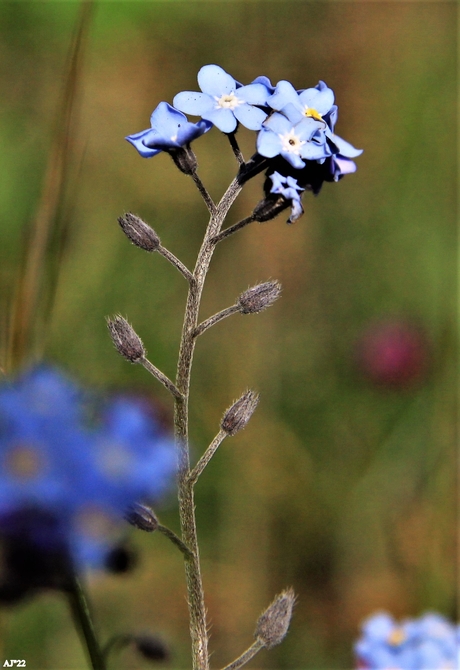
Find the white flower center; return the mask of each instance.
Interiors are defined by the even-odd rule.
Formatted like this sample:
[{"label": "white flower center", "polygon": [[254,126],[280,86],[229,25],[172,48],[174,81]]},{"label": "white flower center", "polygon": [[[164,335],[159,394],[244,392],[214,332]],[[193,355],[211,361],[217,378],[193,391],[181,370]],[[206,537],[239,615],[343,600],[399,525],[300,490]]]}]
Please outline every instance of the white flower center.
[{"label": "white flower center", "polygon": [[281,141],[282,147],[282,151],[289,153],[300,155],[300,149],[306,142],[298,137],[295,133],[293,127],[288,133],[282,134],[278,134]]},{"label": "white flower center", "polygon": [[214,95],[214,97],[217,102],[216,108],[224,108],[228,109],[233,110],[238,106],[244,103],[244,100],[239,99],[233,91],[228,94],[223,94],[220,98]]}]

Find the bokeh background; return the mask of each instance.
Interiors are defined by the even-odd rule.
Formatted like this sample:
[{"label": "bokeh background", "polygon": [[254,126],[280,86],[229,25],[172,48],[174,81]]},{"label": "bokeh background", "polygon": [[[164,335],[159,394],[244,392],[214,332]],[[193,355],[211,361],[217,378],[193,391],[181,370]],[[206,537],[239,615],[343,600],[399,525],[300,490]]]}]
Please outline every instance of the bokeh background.
[{"label": "bokeh background", "polygon": [[[456,356],[456,2],[199,2],[102,2],[85,10],[75,2],[0,2],[0,145],[1,366],[6,375],[44,356],[101,393],[120,388],[155,398],[166,423],[173,415],[169,396],[146,372],[118,358],[107,336],[104,316],[119,312],[128,317],[146,344],[152,362],[174,377],[186,288],[183,278],[161,257],[148,255],[127,243],[116,218],[129,209],[144,217],[157,231],[163,243],[192,268],[206,223],[206,210],[194,186],[165,155],[143,160],[123,137],[148,127],[152,108],[181,90],[196,90],[196,73],[203,64],[217,63],[245,84],[261,74],[305,88],[323,79],[334,89],[339,107],[338,134],[364,150],[357,173],[304,197],[305,217],[289,227],[282,216],[268,224],[253,224],[218,246],[204,295],[202,318],[230,305],[247,286],[272,278],[282,281],[283,296],[274,307],[258,316],[233,316],[204,335],[198,343],[192,388],[191,433],[196,458],[216,433],[223,410],[249,386],[260,392],[262,401],[247,430],[224,444],[197,486],[197,509],[214,667],[223,667],[250,645],[257,616],[281,589],[292,584],[299,598],[289,636],[279,648],[259,654],[249,667],[299,670],[352,668],[352,645],[363,617],[384,608],[398,617],[415,616],[430,608],[456,619],[455,464]],[[129,630],[158,631],[171,646],[173,669],[190,668],[187,613],[181,556],[165,538],[137,533],[130,538],[139,555],[138,567],[126,576],[89,575],[89,588],[101,637]],[[85,668],[85,660],[63,600],[55,593],[1,612],[1,658],[24,658],[31,669]],[[235,174],[235,162],[225,138],[215,129],[195,143],[202,179],[217,199]],[[261,197],[262,175],[246,186],[229,217],[229,225],[248,214]],[[113,668],[142,668],[148,665],[128,649],[114,661]],[[179,530],[173,494],[159,512],[162,522]],[[246,158],[254,151],[255,134],[242,128],[238,136]]]}]

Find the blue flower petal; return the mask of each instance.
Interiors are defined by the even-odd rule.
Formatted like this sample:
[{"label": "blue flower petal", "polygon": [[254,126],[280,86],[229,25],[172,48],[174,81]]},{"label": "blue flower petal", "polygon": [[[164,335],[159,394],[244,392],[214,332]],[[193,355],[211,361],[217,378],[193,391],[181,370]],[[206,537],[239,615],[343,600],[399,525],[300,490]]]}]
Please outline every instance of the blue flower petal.
[{"label": "blue flower petal", "polygon": [[218,109],[207,112],[204,118],[211,122],[224,133],[230,133],[234,131],[237,125],[237,121],[235,117],[233,112],[229,109],[223,108],[218,108]]},{"label": "blue flower petal", "polygon": [[154,156],[159,153],[160,153],[161,149],[154,149],[146,147],[143,142],[143,138],[151,132],[151,129],[147,129],[149,130],[142,131],[133,135],[127,136],[125,139],[133,145],[137,149],[139,153],[142,157],[149,158]]},{"label": "blue flower petal", "polygon": [[251,130],[260,130],[265,119],[267,118],[267,114],[257,107],[252,106],[248,104],[243,104],[236,107],[233,111],[234,115],[242,125]]},{"label": "blue flower petal", "polygon": [[348,158],[354,158],[362,154],[364,150],[357,149],[349,143],[338,136],[334,134],[328,134],[328,135],[338,149],[338,153]]},{"label": "blue flower petal", "polygon": [[263,156],[267,158],[272,158],[279,155],[281,146],[279,138],[275,133],[267,129],[262,128],[257,137],[256,146],[258,153]]},{"label": "blue flower petal", "polygon": [[174,98],[173,101],[173,106],[185,113],[197,116],[201,116],[216,107],[216,101],[211,97],[205,93],[189,91],[179,92]]},{"label": "blue flower petal", "polygon": [[236,89],[236,80],[228,74],[219,66],[212,64],[211,65],[202,66],[198,74],[198,82],[201,90],[209,95],[221,97],[224,94],[229,94]]},{"label": "blue flower petal", "polygon": [[284,79],[277,83],[277,84],[273,95],[269,97],[267,101],[270,107],[276,110],[280,111],[289,103],[296,105],[298,104],[298,95],[292,84]]},{"label": "blue flower petal", "polygon": [[262,84],[249,84],[251,85],[244,86],[238,89],[237,97],[252,105],[265,105],[270,94],[267,88]]}]

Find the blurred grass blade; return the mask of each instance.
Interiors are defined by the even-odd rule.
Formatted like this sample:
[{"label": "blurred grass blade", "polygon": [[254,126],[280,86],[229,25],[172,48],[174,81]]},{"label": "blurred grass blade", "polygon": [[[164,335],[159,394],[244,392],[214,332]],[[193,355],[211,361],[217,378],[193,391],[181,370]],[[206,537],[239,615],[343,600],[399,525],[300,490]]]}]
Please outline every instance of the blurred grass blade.
[{"label": "blurred grass blade", "polygon": [[9,326],[8,351],[6,363],[7,368],[18,367],[29,355],[37,357],[42,347],[38,333],[37,322],[40,311],[39,309],[44,293],[48,292],[48,304],[52,304],[52,300],[57,284],[58,274],[56,264],[54,273],[50,250],[57,245],[58,251],[62,246],[63,234],[62,213],[68,175],[76,137],[77,110],[81,88],[84,54],[95,3],[92,0],[81,2],[67,61],[63,88],[57,112],[52,142],[41,194],[34,217],[29,226],[23,259],[19,272],[16,295],[12,306]]}]

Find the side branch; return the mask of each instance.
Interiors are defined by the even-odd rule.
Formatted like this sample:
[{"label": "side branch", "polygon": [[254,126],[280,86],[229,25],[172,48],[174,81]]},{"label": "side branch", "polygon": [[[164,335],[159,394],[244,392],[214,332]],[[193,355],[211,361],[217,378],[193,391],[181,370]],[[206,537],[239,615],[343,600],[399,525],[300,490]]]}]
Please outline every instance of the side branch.
[{"label": "side branch", "polygon": [[196,338],[208,329],[225,318],[234,314],[241,311],[239,304],[236,304],[223,310],[215,314],[207,319],[197,326],[193,332],[193,337]]},{"label": "side branch", "polygon": [[228,433],[224,430],[220,430],[194,468],[189,472],[187,479],[188,483],[193,486],[196,482],[224,439],[227,437]]},{"label": "side branch", "polygon": [[227,228],[214,237],[210,240],[211,244],[216,244],[254,221],[255,219],[253,215],[249,216],[234,225]]},{"label": "side branch", "polygon": [[215,214],[216,206],[203,183],[195,170],[191,174],[192,178],[200,193],[211,215]]},{"label": "side branch", "polygon": [[264,648],[264,644],[260,640],[256,640],[242,655],[226,666],[221,670],[237,670],[251,660],[260,650]]},{"label": "side branch", "polygon": [[160,244],[156,250],[160,254],[165,258],[186,278],[189,283],[193,283],[194,279],[193,275],[183,263],[171,252]]},{"label": "side branch", "polygon": [[177,388],[172,381],[157,368],[151,362],[145,358],[139,359],[139,363],[159,381],[177,400],[183,401],[183,395]]}]

